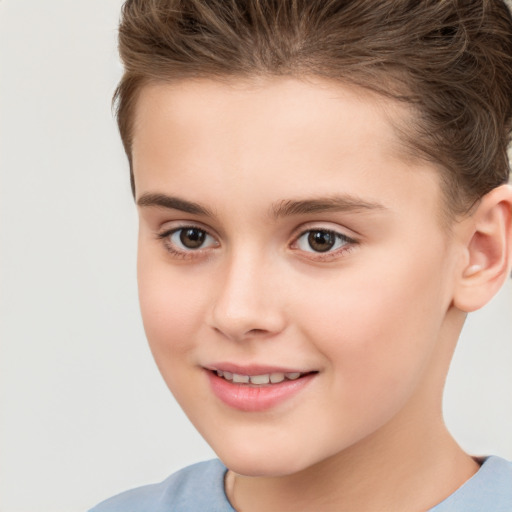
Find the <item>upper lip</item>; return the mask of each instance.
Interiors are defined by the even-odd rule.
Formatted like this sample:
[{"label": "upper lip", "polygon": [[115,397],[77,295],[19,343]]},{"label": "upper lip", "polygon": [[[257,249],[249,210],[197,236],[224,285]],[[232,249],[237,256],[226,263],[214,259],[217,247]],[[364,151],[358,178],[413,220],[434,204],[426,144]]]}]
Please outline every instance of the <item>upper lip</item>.
[{"label": "upper lip", "polygon": [[252,376],[269,374],[274,373],[308,373],[313,370],[306,370],[303,368],[296,368],[280,366],[266,365],[255,364],[243,365],[227,362],[221,362],[204,366],[204,368],[213,371],[219,371],[228,372],[236,374]]}]

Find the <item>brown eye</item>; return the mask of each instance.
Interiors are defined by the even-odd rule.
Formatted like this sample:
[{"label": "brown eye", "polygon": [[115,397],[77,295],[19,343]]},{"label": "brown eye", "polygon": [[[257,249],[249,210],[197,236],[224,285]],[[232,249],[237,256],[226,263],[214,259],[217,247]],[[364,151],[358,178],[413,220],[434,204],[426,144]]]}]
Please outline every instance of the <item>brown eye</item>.
[{"label": "brown eye", "polygon": [[310,231],[308,235],[308,244],[314,251],[319,252],[325,252],[333,248],[336,242],[336,236],[333,232],[329,231],[319,230]]},{"label": "brown eye", "polygon": [[160,234],[159,238],[163,240],[166,247],[170,252],[177,252],[184,253],[196,251],[203,249],[212,248],[218,246],[218,244],[214,237],[209,234],[203,229],[193,226],[189,226],[176,229]]},{"label": "brown eye", "polygon": [[356,241],[339,232],[327,229],[312,229],[302,233],[295,243],[296,247],[302,251],[312,253],[336,253],[340,250],[347,249],[357,243]]},{"label": "brown eye", "polygon": [[205,240],[207,235],[204,231],[197,228],[185,228],[179,230],[179,238],[184,247],[188,249],[196,249],[200,248],[203,244]]}]

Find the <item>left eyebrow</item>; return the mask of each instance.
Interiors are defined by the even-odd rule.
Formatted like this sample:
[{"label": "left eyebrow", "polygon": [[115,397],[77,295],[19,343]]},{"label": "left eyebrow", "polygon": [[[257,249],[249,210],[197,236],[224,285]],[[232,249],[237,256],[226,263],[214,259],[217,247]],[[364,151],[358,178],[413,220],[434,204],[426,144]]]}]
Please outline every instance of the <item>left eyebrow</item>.
[{"label": "left eyebrow", "polygon": [[378,203],[365,201],[349,195],[333,196],[322,198],[316,198],[300,200],[283,200],[272,207],[270,214],[274,219],[287,216],[331,212],[379,211],[387,210],[387,208]]}]

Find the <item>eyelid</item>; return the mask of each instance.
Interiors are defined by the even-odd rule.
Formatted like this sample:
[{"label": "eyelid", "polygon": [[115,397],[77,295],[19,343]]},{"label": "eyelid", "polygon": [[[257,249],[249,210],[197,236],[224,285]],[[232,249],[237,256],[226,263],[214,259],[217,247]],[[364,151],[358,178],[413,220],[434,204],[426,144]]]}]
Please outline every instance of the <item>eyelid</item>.
[{"label": "eyelid", "polygon": [[352,230],[338,224],[331,222],[313,221],[301,225],[293,231],[291,238],[295,240],[306,233],[313,231],[326,231],[335,233],[353,242],[358,242],[360,236]]},{"label": "eyelid", "polygon": [[[289,246],[292,250],[300,252],[302,257],[310,260],[319,261],[324,261],[338,259],[344,254],[354,249],[361,242],[354,235],[345,233],[347,231],[352,231],[329,222],[312,222],[298,227],[292,236],[292,240]],[[319,252],[313,251],[305,251],[298,248],[297,244],[301,237],[313,231],[323,231],[330,232],[346,240],[346,244],[339,248],[332,251]]]},{"label": "eyelid", "polygon": [[162,223],[158,230],[157,234],[157,238],[163,238],[181,229],[185,229],[189,228],[194,229],[198,229],[213,237],[218,241],[219,237],[211,228],[198,221],[192,220],[175,220]]},{"label": "eyelid", "polygon": [[[221,246],[217,236],[208,228],[198,222],[177,221],[173,221],[164,224],[169,227],[163,228],[156,234],[156,238],[163,243],[165,250],[173,256],[182,259],[189,259],[204,256],[204,253],[212,249]],[[215,244],[195,249],[183,249],[170,242],[170,237],[177,232],[186,229],[197,229],[204,232],[208,236],[214,240]]]}]

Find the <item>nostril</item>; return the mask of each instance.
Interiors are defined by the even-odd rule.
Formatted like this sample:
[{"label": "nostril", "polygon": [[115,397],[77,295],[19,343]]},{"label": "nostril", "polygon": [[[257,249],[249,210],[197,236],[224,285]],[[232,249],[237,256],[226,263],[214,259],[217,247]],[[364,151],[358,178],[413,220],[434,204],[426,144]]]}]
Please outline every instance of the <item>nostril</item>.
[{"label": "nostril", "polygon": [[263,329],[251,329],[245,334],[249,335],[253,334],[256,335],[263,334],[267,334],[265,333],[269,332]]}]

